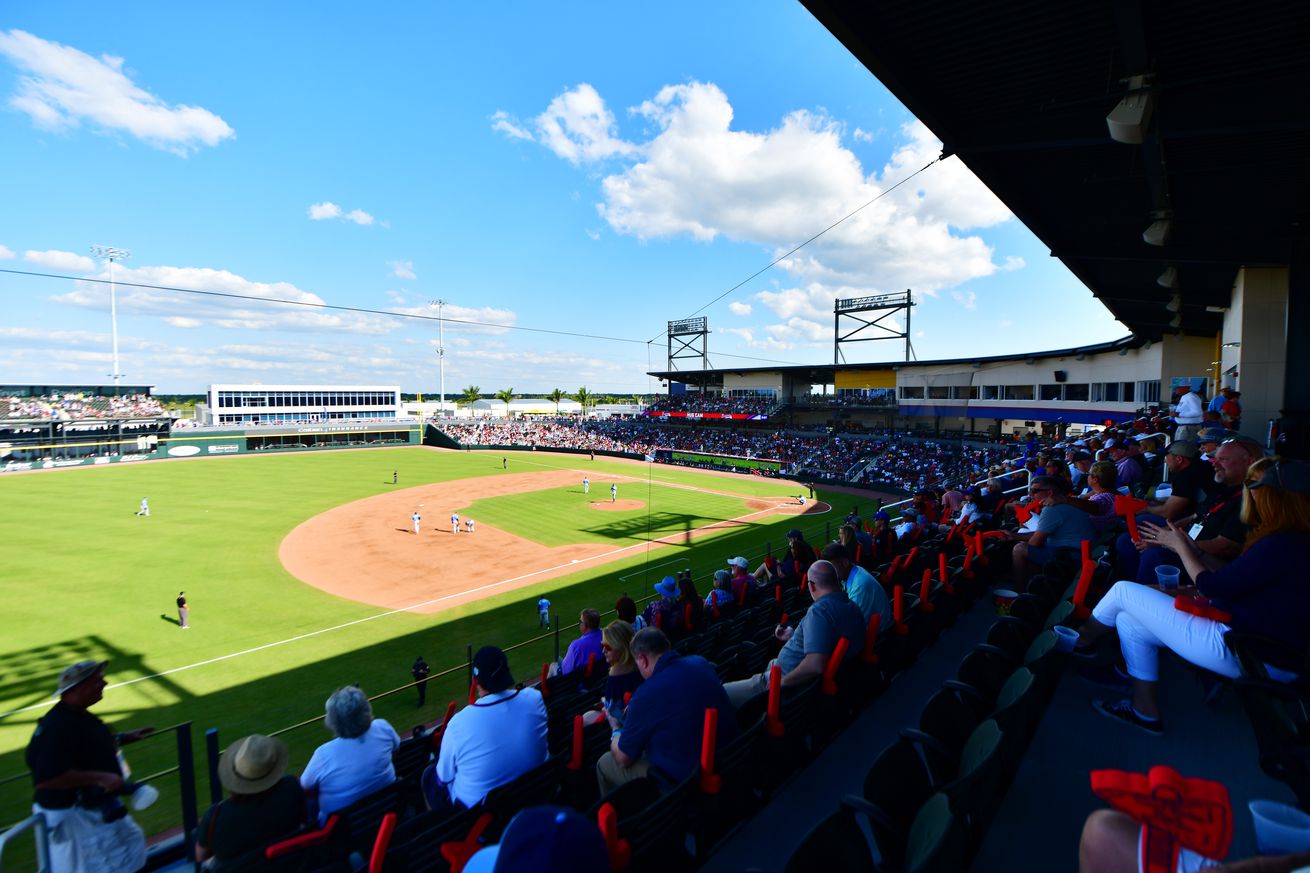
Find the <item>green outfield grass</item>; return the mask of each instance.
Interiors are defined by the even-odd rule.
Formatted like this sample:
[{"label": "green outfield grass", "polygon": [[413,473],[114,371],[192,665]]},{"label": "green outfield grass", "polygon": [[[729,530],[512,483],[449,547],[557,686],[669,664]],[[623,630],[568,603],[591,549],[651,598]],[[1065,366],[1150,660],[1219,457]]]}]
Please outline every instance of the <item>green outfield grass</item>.
[{"label": "green outfield grass", "polygon": [[[548,546],[582,543],[598,543],[622,546],[689,532],[725,519],[741,517],[752,512],[740,498],[652,483],[621,480],[618,495],[621,500],[635,500],[643,504],[637,509],[612,511],[592,507],[593,501],[603,507],[610,502],[610,478],[592,482],[590,493],[585,495],[580,485],[481,499],[460,510],[460,514]],[[721,483],[720,488],[733,483]]]},{"label": "green outfield grass", "polygon": [[[4,477],[0,514],[7,554],[0,580],[5,620],[0,642],[0,713],[47,702],[61,668],[82,657],[108,658],[110,683],[143,680],[109,690],[95,712],[117,726],[194,722],[198,746],[204,728],[218,727],[223,744],[247,733],[272,731],[320,715],[323,698],[337,686],[358,681],[371,695],[406,684],[412,658],[421,653],[435,669],[461,668],[430,683],[428,706],[416,710],[412,689],[377,702],[377,712],[404,732],[414,724],[439,718],[447,700],[466,694],[466,646],[517,643],[538,634],[535,601],[544,591],[563,620],[567,645],[578,610],[589,605],[608,610],[621,592],[641,598],[664,573],[690,566],[701,585],[730,553],[760,558],[767,541],[782,547],[782,532],[801,519],[762,516],[702,539],[649,553],[639,548],[615,563],[500,594],[435,615],[391,614],[308,587],[285,572],[277,558],[278,543],[299,523],[336,505],[390,491],[392,470],[400,471],[400,488],[436,481],[501,475],[501,453],[463,453],[400,448],[147,463]],[[579,486],[477,501],[460,513],[544,543],[644,541],[647,510],[607,513],[585,507],[590,499],[608,499],[608,479],[621,478],[619,497],[648,501],[652,518],[662,518],[656,536],[749,513],[741,499],[668,486],[675,485],[760,497],[796,494],[796,484],[746,476],[724,477],[664,466],[643,466],[580,456],[522,452],[508,453],[510,474],[533,469],[577,469]],[[3,784],[3,778],[25,770],[21,754],[41,707],[0,717],[0,824],[19,819],[31,797],[25,782]],[[170,739],[128,749],[138,774],[160,769],[174,759]],[[555,652],[550,638],[511,651],[511,661],[520,679],[532,674]],[[294,771],[304,766],[313,747],[328,737],[319,723],[288,734]],[[182,632],[175,623],[174,597],[184,588],[192,605],[192,629]],[[161,802],[152,813],[160,825],[177,822],[176,807]],[[806,518],[801,525],[820,537],[835,515]],[[142,495],[150,498],[152,518],[134,516]],[[579,493],[583,472],[594,480],[590,497]],[[851,497],[837,502],[843,515]]]}]

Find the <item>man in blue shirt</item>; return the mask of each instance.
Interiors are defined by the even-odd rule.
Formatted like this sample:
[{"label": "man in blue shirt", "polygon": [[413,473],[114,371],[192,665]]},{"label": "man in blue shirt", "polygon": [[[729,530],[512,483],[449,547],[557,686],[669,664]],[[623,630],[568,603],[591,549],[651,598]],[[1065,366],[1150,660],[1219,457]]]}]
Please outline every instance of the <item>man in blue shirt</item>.
[{"label": "man in blue shirt", "polygon": [[685,780],[698,769],[706,709],[718,709],[719,716],[716,748],[721,749],[738,735],[735,713],[712,665],[700,656],[683,656],[671,649],[668,638],[661,630],[647,627],[635,635],[629,648],[644,681],[633,695],[625,713],[622,730],[613,731],[611,749],[597,762],[597,775],[601,796],[626,783],[650,774],[667,787]]},{"label": "man in blue shirt", "polygon": [[1078,550],[1084,540],[1096,541],[1097,537],[1087,513],[1067,502],[1070,486],[1064,478],[1044,475],[1034,477],[1028,490],[1033,500],[1042,504],[1036,531],[1031,533],[1007,534],[1009,539],[1019,540],[1012,553],[1012,568],[1013,580],[1021,591],[1026,585],[1033,566],[1040,566],[1059,557],[1061,550]]},{"label": "man in blue shirt", "polygon": [[[820,560],[813,563],[806,574],[814,602],[797,628],[777,626],[774,636],[785,644],[774,662],[782,669],[782,687],[800,686],[821,677],[840,639],[847,638],[851,652],[859,652],[863,647],[867,624],[859,608],[852,603],[843,589],[837,569],[828,560]],[[771,664],[761,673],[748,679],[727,683],[724,688],[734,708],[739,707],[752,697],[768,689]]]},{"label": "man in blue shirt", "polygon": [[881,615],[881,628],[889,628],[892,617],[891,604],[882,586],[868,571],[853,563],[848,549],[840,543],[833,543],[824,547],[820,556],[833,565],[850,601],[860,609],[866,624],[874,613]]},{"label": "man in blue shirt", "polygon": [[595,663],[599,664],[604,662],[602,647],[602,633],[600,629],[600,616],[597,610],[591,608],[582,610],[579,621],[580,637],[570,644],[558,673],[564,675],[586,669],[591,656],[595,655]]}]

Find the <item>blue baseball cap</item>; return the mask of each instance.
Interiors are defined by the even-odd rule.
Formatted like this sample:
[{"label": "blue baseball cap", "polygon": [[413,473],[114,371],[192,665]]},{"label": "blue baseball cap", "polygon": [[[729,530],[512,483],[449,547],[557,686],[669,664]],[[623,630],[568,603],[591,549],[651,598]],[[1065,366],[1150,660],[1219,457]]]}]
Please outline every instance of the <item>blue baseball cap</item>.
[{"label": "blue baseball cap", "polygon": [[605,843],[597,825],[571,809],[557,806],[539,806],[523,810],[514,817],[504,832],[499,844],[487,847],[474,854],[463,868],[466,873],[519,873],[524,870],[533,873],[609,873],[610,867]]}]

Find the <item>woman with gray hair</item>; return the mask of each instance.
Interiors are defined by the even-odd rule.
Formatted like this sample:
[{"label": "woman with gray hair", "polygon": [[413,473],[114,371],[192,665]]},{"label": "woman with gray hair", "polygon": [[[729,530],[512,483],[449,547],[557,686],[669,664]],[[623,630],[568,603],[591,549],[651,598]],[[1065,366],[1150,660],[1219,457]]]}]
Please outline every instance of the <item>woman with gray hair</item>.
[{"label": "woman with gray hair", "polygon": [[331,814],[393,783],[396,777],[391,757],[401,739],[388,721],[374,718],[368,699],[358,686],[347,686],[336,691],[327,700],[325,706],[325,724],[336,738],[316,748],[301,777],[301,784],[308,794],[317,795],[320,825]]}]

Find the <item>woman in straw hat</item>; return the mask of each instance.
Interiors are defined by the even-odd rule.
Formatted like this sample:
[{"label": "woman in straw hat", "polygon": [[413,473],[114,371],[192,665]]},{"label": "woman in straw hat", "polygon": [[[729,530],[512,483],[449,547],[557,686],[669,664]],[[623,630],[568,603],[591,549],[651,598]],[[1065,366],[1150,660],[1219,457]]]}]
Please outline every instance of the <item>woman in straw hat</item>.
[{"label": "woman in straw hat", "polygon": [[220,782],[228,793],[226,799],[210,807],[201,819],[197,830],[196,859],[207,863],[206,870],[217,871],[241,869],[254,853],[261,852],[265,845],[296,830],[304,824],[306,817],[304,794],[297,778],[286,774],[288,750],[280,740],[262,735],[252,735],[238,740],[222,754],[218,767]]}]

